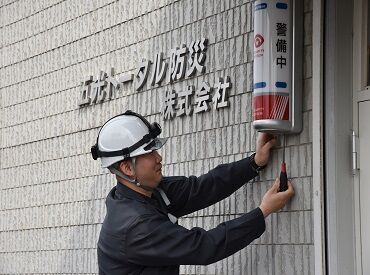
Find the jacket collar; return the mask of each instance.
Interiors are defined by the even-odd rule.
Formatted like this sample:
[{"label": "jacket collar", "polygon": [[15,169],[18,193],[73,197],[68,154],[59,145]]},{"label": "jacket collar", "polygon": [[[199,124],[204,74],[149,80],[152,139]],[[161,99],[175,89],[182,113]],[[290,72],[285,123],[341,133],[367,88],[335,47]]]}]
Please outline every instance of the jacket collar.
[{"label": "jacket collar", "polygon": [[116,186],[116,190],[119,194],[121,196],[146,203],[148,203],[154,206],[159,210],[165,213],[166,214],[167,212],[165,203],[163,202],[159,193],[157,190],[153,190],[152,197],[150,198],[134,190],[119,182],[117,182]]},{"label": "jacket collar", "polygon": [[120,195],[121,195],[128,198],[144,202],[146,202],[146,196],[138,192],[137,192],[123,184],[119,182],[117,182],[116,187],[116,189]]}]

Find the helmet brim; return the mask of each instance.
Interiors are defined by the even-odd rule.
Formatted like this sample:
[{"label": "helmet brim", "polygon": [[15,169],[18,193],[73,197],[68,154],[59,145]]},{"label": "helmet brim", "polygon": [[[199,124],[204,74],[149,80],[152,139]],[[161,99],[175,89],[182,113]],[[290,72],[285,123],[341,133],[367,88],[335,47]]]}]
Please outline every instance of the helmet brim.
[{"label": "helmet brim", "polygon": [[155,138],[147,145],[143,148],[146,151],[152,151],[160,149],[163,145],[167,142],[168,138]]}]

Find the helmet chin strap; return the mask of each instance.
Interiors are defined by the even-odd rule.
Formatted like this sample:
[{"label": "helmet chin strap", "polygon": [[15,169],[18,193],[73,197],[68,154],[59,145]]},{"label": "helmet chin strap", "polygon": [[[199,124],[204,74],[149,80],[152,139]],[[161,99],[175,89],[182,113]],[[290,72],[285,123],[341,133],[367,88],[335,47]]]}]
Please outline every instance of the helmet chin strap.
[{"label": "helmet chin strap", "polygon": [[[114,174],[121,178],[122,178],[128,181],[129,182],[134,184],[143,189],[147,191],[152,191],[156,188],[152,188],[144,185],[138,181],[136,176],[135,177],[134,179],[126,175],[117,169],[113,167],[109,167],[108,169]],[[134,167],[135,175],[136,175],[136,159],[134,158],[133,157],[132,162]]]}]

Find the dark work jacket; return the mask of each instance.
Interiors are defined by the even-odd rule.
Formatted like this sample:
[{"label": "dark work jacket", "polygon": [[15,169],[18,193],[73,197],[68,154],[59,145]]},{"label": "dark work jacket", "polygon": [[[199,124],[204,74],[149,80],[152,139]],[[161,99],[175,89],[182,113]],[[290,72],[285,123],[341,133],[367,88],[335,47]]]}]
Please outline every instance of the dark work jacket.
[{"label": "dark work jacket", "polygon": [[100,233],[97,250],[98,256],[99,274],[115,275],[122,274],[145,274],[156,275],[179,274],[179,265],[207,265],[228,257],[246,246],[255,239],[261,236],[265,229],[265,222],[262,211],[258,208],[235,219],[220,224],[215,228],[208,231],[201,228],[196,227],[189,230],[177,224],[172,223],[168,217],[168,212],[179,218],[180,217],[211,205],[227,197],[248,181],[258,175],[251,166],[248,158],[233,163],[220,165],[199,177],[189,176],[164,177],[158,186],[166,193],[171,204],[167,207],[158,191],[154,191],[151,198],[142,195],[119,183],[109,192],[106,201],[107,212]]}]

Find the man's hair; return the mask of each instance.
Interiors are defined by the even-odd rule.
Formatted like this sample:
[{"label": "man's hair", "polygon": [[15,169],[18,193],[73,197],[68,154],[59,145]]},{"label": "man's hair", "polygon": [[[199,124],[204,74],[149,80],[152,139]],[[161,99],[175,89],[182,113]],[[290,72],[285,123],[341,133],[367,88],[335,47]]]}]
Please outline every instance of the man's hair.
[{"label": "man's hair", "polygon": [[135,165],[135,161],[134,159],[136,158],[132,157],[128,157],[130,158],[127,158],[123,160],[121,160],[115,163],[108,167],[109,171],[111,167],[112,168],[113,168],[119,171],[120,171],[119,167],[122,162],[128,160],[126,161],[130,161],[134,164],[132,165]]},{"label": "man's hair", "polygon": [[119,170],[119,167],[120,165],[123,160],[119,161],[115,163],[113,163],[109,168],[108,166],[108,170],[110,168],[114,168],[118,170]]}]

